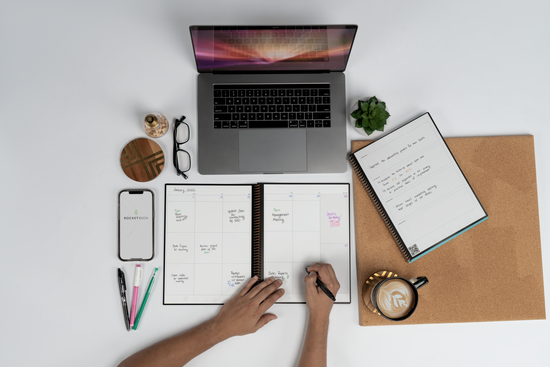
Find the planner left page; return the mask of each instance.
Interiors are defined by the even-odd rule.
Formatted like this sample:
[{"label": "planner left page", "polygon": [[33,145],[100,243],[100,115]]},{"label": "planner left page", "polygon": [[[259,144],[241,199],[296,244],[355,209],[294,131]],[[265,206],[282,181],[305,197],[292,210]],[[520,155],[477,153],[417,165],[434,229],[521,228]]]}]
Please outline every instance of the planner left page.
[{"label": "planner left page", "polygon": [[252,214],[251,185],[188,185],[166,184],[165,191],[164,304],[222,304],[231,298],[251,276],[251,242]]}]

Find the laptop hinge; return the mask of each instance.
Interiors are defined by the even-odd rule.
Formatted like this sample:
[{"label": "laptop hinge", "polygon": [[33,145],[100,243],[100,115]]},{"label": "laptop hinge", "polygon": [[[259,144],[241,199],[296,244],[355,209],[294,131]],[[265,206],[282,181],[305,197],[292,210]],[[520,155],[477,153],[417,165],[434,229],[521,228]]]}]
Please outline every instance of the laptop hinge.
[{"label": "laptop hinge", "polygon": [[241,75],[245,74],[250,75],[275,74],[323,74],[330,73],[330,70],[322,70],[308,71],[300,70],[302,71],[290,70],[283,71],[266,71],[262,72],[240,71],[215,71],[210,73],[217,75],[224,75]]}]

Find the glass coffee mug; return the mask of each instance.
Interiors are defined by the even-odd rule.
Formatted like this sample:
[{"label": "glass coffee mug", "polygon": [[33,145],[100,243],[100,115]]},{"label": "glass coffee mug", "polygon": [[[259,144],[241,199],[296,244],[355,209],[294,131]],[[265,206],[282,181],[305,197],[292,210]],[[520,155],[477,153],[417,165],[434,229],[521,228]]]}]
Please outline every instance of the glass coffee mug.
[{"label": "glass coffee mug", "polygon": [[387,271],[379,271],[370,276],[365,283],[363,289],[363,299],[368,308],[375,313],[382,316],[391,321],[401,321],[406,319],[414,313],[418,304],[418,289],[427,284],[429,280],[425,277],[418,277],[409,280],[398,276],[395,273]]}]

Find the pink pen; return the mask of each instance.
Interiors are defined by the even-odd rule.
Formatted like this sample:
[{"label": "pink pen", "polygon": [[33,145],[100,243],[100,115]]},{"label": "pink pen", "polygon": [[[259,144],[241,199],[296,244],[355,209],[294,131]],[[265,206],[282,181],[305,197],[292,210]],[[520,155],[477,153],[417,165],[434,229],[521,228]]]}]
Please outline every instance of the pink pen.
[{"label": "pink pen", "polygon": [[137,305],[138,297],[139,286],[141,281],[142,275],[142,270],[141,265],[137,264],[136,266],[134,278],[134,282],[133,297],[131,311],[130,323],[130,327],[133,327],[135,319],[136,313],[136,309]]}]

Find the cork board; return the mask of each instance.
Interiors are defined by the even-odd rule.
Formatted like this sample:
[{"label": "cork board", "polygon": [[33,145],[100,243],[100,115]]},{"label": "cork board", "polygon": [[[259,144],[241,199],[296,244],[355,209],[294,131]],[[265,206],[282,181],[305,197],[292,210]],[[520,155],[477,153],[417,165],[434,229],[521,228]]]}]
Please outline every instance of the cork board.
[{"label": "cork board", "polygon": [[121,167],[126,175],[132,180],[140,182],[147,182],[152,180],[158,176],[162,171],[164,167],[165,159],[164,154],[160,146],[155,142],[146,138],[138,138],[128,143],[123,149],[121,153],[120,160]]},{"label": "cork board", "polygon": [[[411,264],[406,262],[364,188],[355,174],[353,180],[360,324],[364,326],[385,325],[497,321],[545,319],[545,307],[534,148],[534,136],[506,136],[499,137],[449,138],[445,140],[466,177],[489,216],[487,220]],[[369,276],[380,269],[391,270],[406,278],[425,276],[429,278],[429,284],[419,289],[419,304],[415,313],[408,319],[397,323],[374,314],[364,304],[362,294],[363,285]],[[352,146],[353,153],[372,141],[353,141]]]}]

